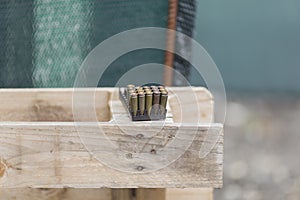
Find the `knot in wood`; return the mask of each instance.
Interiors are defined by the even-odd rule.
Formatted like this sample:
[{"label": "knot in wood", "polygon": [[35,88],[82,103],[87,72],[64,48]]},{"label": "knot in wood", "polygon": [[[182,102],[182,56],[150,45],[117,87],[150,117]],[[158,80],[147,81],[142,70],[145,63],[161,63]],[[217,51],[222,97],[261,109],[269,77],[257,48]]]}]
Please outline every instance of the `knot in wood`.
[{"label": "knot in wood", "polygon": [[6,172],[7,166],[4,160],[0,159],[0,178],[4,176],[5,172]]}]

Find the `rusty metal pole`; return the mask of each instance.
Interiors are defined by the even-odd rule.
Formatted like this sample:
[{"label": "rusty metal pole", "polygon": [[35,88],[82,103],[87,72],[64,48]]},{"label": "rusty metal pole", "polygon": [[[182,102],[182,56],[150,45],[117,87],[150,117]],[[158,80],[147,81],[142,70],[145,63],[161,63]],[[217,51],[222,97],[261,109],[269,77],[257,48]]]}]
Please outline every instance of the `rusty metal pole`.
[{"label": "rusty metal pole", "polygon": [[165,53],[165,68],[163,80],[164,80],[164,85],[166,86],[170,86],[172,85],[173,77],[173,71],[169,69],[172,68],[173,68],[174,56],[175,55],[171,52],[175,50],[176,33],[173,31],[176,31],[177,12],[178,8],[178,0],[169,0],[169,6],[168,23],[167,27],[168,29],[167,33],[166,46],[167,51]]}]

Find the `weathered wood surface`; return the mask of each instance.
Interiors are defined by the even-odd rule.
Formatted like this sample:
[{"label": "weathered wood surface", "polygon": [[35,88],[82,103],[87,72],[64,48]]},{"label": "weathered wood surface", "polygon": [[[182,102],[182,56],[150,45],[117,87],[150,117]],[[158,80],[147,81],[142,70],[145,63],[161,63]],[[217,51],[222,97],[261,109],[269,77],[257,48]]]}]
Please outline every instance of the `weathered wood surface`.
[{"label": "weathered wood surface", "polygon": [[[62,89],[0,89],[0,121],[24,121],[28,122],[39,121],[51,121],[55,122],[66,121],[74,121],[72,107],[74,89],[68,88]],[[97,88],[96,90],[92,89],[86,89],[86,94],[95,93],[95,104],[98,121],[105,122],[111,120],[109,101],[118,99],[118,92],[116,89],[108,88]],[[192,89],[195,93],[198,103],[199,112],[196,117],[194,114],[187,117],[191,119],[199,116],[201,123],[213,123],[213,97],[206,88],[196,87]],[[184,98],[186,92],[184,88],[169,88],[174,94],[169,100],[169,104],[172,109],[174,121],[180,122],[183,120],[187,121],[190,119],[182,119],[182,114],[181,110],[195,110],[195,102],[189,98]],[[83,111],[84,111],[87,106],[84,101],[80,105]],[[177,102],[179,97],[182,102]]]},{"label": "weathered wood surface", "polygon": [[124,189],[121,188],[117,189],[111,189],[111,200],[132,200],[133,198],[133,194],[132,189]]},{"label": "weathered wood surface", "polygon": [[74,189],[70,188],[56,189],[42,189],[22,188],[18,188],[16,189],[0,189],[0,200],[115,200],[111,197],[113,196],[112,191],[111,189],[77,189],[79,188]]},{"label": "weathered wood surface", "polygon": [[166,190],[164,189],[137,189],[136,192],[136,200],[165,200],[166,198]]},{"label": "weathered wood surface", "polygon": [[[156,169],[160,163],[154,162],[161,159],[160,154],[160,150],[176,153],[183,150],[175,146],[166,147],[168,142],[172,141],[177,128],[176,126],[164,126],[158,135],[153,137],[150,142],[148,137],[140,138],[133,136],[125,135],[117,126],[108,124],[102,125],[102,128],[111,141],[118,145],[114,152],[111,152],[109,143],[105,137],[97,134],[99,127],[87,124],[81,124],[81,131],[85,130],[79,139],[77,131],[72,122],[61,122],[59,127],[56,123],[40,122],[8,122],[6,123],[0,123],[0,133],[1,167],[4,171],[0,181],[0,186],[9,188],[18,187],[39,187],[43,188],[64,187],[90,188],[94,187],[129,188],[146,187],[144,188],[175,187],[222,187],[222,181],[223,144],[222,133],[222,126],[215,125],[211,127],[205,125],[199,126],[196,137],[191,145],[180,158],[168,166],[152,173],[138,173],[138,167],[141,165],[144,170],[148,170]],[[210,153],[203,159],[198,158],[199,147],[205,142],[212,142],[204,140],[209,127],[211,131],[210,134],[221,135],[218,142]],[[118,171],[104,165],[88,152],[82,142],[83,139],[86,145],[100,153],[99,157],[114,162],[121,162],[122,166],[130,171],[137,172],[138,174],[127,173]],[[144,146],[142,151],[136,155],[136,161],[139,165],[129,160],[124,159],[119,161],[122,157],[121,152],[135,145],[135,142]],[[181,143],[188,143],[190,139],[189,132],[193,127],[185,126],[181,130],[185,135],[180,136]],[[136,135],[144,134],[145,137],[149,131],[146,125],[133,127]],[[151,153],[151,149],[156,149],[156,154]],[[132,127],[126,127],[128,131]],[[124,152],[123,157],[127,157]]]},{"label": "weathered wood surface", "polygon": [[[14,199],[19,200],[84,200],[125,200],[131,195],[130,200],[195,200],[213,200],[212,188],[188,189],[137,189],[135,195],[128,193],[133,190],[128,189],[74,189],[70,188],[58,189],[43,189],[21,188],[16,189],[0,189],[0,200],[10,200]],[[123,191],[127,190],[126,195],[120,196]]]},{"label": "weathered wood surface", "polygon": [[184,189],[167,189],[166,196],[166,200],[213,200],[213,189],[211,188],[186,188]]},{"label": "weathered wood surface", "polygon": [[[63,89],[0,89],[0,121],[24,121],[28,122],[39,121],[55,122],[66,121],[74,121],[73,116],[72,107],[73,95],[74,89],[70,88]],[[95,104],[97,115],[99,121],[110,121],[110,110],[107,102],[109,101],[110,95],[113,91],[111,88],[99,88],[95,94],[95,101],[100,103]],[[87,105],[83,101],[81,105],[83,111]],[[86,89],[86,93],[94,92],[94,89]]]},{"label": "weathered wood surface", "polygon": [[[33,132],[38,131],[41,137],[36,140],[42,139],[40,132],[40,126],[49,128],[54,125],[56,121],[69,122],[73,121],[72,114],[72,89],[36,89],[26,90],[20,89],[12,90],[3,88],[0,92],[0,121],[15,121],[19,123],[1,123],[5,131],[0,133],[1,160],[0,165],[0,186],[3,187],[71,187],[103,187],[99,181],[98,174],[107,177],[110,173],[114,176],[121,178],[120,173],[106,167],[102,165],[86,152],[82,153],[82,149],[78,145],[78,140],[65,141],[60,138],[70,137],[63,134],[63,132],[55,130],[57,134],[52,134],[46,133],[48,140],[44,141],[45,147],[40,143],[31,147],[32,143],[36,143],[34,135],[32,140],[27,137],[31,129],[26,134],[22,128],[22,122],[28,121],[32,122],[39,121],[47,122],[33,129]],[[202,170],[198,171],[193,168],[193,173],[205,173],[204,177],[201,178],[193,176],[192,179],[199,179],[196,181],[189,181],[189,183],[175,184],[167,181],[163,182],[158,182],[150,187],[156,187],[162,184],[166,187],[222,187],[223,136],[221,131],[220,137],[211,154],[203,160],[197,160],[203,165]],[[206,89],[200,88],[194,88],[200,109],[199,116],[202,123],[211,123],[213,120],[213,100],[211,95]],[[96,102],[103,102],[96,105],[98,120],[104,122],[110,120],[110,109],[108,103],[109,99],[116,99],[115,90],[108,88],[97,89],[95,97]],[[185,167],[179,164],[184,163],[192,156],[195,156],[207,131],[202,130],[200,134],[202,137],[198,138],[188,151],[188,155],[184,154],[179,163],[168,166],[169,169],[180,169]],[[182,176],[178,176],[178,173],[174,174],[165,172],[166,175],[159,173],[150,175],[138,175],[126,176],[127,182],[133,177],[145,181],[156,179],[165,179],[165,176],[173,176],[179,183],[181,179],[190,179],[184,172]],[[174,122],[182,122],[181,110],[177,108],[176,98],[168,101],[174,114]],[[209,164],[217,160],[217,171],[212,173],[207,173]],[[1,189],[0,192],[0,199],[8,197],[12,189]],[[32,189],[33,193],[40,197],[39,199],[47,198],[47,195],[37,195],[44,193],[37,189]],[[171,88],[175,93],[184,95],[183,88]],[[59,193],[64,190],[64,196],[68,196],[70,189],[56,189]],[[191,109],[191,104],[187,98],[184,105],[186,109]],[[89,194],[101,192],[103,190],[95,189],[93,190],[87,190]],[[9,142],[4,142],[1,137],[5,135],[9,135]],[[42,176],[32,177],[36,173],[45,173],[47,176]],[[42,180],[47,178],[48,173],[52,175],[48,182]],[[74,150],[81,152],[79,156],[74,156]],[[149,187],[144,185],[135,184],[135,187]],[[222,125],[217,125],[218,130],[222,131]],[[117,179],[108,178],[109,181],[113,182]],[[118,184],[114,183],[108,187],[113,186],[118,187]],[[207,129],[207,125],[202,124],[202,128]],[[58,175],[64,171],[69,172],[62,175]],[[14,191],[20,190],[25,191],[25,189],[13,189]],[[85,173],[91,174],[83,178]],[[68,179],[67,182],[59,182]],[[77,193],[73,189],[71,193]],[[113,196],[107,196],[108,200]],[[39,151],[34,148],[40,147]],[[55,191],[55,189],[51,189],[48,191]],[[84,102],[81,107],[84,109]],[[53,123],[48,123],[48,121],[53,121]],[[146,180],[144,176],[149,176]],[[128,185],[129,188],[134,185]],[[103,189],[104,193],[107,189]]]}]

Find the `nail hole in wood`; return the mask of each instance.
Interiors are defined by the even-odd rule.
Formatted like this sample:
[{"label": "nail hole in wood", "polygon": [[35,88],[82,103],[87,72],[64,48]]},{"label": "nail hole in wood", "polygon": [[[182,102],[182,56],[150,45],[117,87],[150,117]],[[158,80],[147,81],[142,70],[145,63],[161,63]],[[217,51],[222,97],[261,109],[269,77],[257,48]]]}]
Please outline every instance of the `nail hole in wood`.
[{"label": "nail hole in wood", "polygon": [[152,154],[156,154],[156,150],[154,149],[153,149],[149,152]]},{"label": "nail hole in wood", "polygon": [[137,169],[139,171],[141,171],[145,168],[142,166],[138,166]]},{"label": "nail hole in wood", "polygon": [[132,159],[133,157],[134,156],[130,153],[126,154],[126,156],[127,159]]},{"label": "nail hole in wood", "polygon": [[137,139],[142,139],[144,137],[143,134],[139,134],[137,135],[136,136]]}]

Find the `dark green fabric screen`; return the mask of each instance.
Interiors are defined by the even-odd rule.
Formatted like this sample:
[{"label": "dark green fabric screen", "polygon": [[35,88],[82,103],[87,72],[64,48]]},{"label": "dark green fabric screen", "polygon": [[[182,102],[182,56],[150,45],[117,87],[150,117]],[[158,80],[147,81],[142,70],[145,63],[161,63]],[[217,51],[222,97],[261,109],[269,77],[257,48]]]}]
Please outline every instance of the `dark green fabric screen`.
[{"label": "dark green fabric screen", "polygon": [[[0,27],[0,87],[72,87],[77,71],[86,55],[97,45],[107,38],[113,35],[126,30],[141,27],[167,27],[168,5],[168,0],[137,0],[133,1],[115,0],[64,0],[18,0],[14,1],[10,0],[6,0],[0,2],[0,18],[1,22]],[[134,66],[146,63],[164,63],[164,52],[156,50],[141,50],[124,55],[114,62],[107,72],[107,76],[101,81],[101,85],[106,86],[114,85],[121,73],[119,72],[125,72]]]}]

